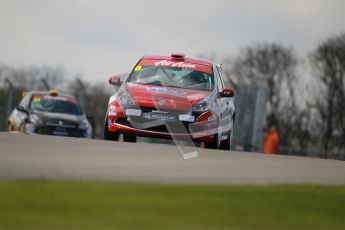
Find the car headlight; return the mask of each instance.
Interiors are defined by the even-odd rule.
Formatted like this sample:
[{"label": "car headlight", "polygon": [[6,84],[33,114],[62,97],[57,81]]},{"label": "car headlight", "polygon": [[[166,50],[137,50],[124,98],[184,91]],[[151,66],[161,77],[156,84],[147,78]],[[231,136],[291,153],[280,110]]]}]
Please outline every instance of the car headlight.
[{"label": "car headlight", "polygon": [[80,129],[84,129],[84,130],[89,128],[90,125],[87,119],[85,119],[80,123],[78,128]]},{"label": "car headlight", "polygon": [[133,100],[129,94],[125,89],[120,89],[122,90],[119,90],[116,96],[116,100],[120,103],[121,106],[125,106],[125,107],[129,106],[133,106],[134,105],[134,101]]},{"label": "car headlight", "polygon": [[85,132],[84,137],[88,138],[92,138],[92,129],[93,129],[88,120],[86,119],[85,119],[79,124],[78,128],[84,130],[85,130]]},{"label": "car headlight", "polygon": [[29,117],[30,124],[31,123],[32,123],[36,125],[41,124],[42,124],[42,119],[41,121],[40,117],[35,114],[31,114]]},{"label": "car headlight", "polygon": [[203,102],[199,103],[193,107],[193,112],[204,112],[208,110],[210,105],[208,102]]},{"label": "car headlight", "polygon": [[200,102],[196,104],[193,108],[193,112],[204,112],[210,109],[211,102],[210,101],[210,97],[208,97],[206,98]]}]

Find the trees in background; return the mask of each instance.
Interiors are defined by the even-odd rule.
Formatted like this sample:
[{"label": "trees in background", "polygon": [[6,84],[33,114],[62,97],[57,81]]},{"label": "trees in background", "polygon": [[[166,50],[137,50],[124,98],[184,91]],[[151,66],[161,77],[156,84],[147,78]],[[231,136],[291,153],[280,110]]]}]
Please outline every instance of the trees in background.
[{"label": "trees in background", "polygon": [[18,68],[1,65],[0,68],[0,81],[6,79],[6,78],[13,82],[17,88],[21,88],[33,90],[46,90],[49,88],[62,86],[65,80],[66,72],[62,67],[52,67],[50,66],[34,67]]},{"label": "trees in background", "polygon": [[[246,85],[262,82],[268,93],[267,98],[267,125],[274,124],[278,125],[281,136],[281,146],[287,147],[290,153],[302,155],[308,150],[320,152],[324,158],[330,156],[345,159],[345,54],[345,34],[329,38],[317,47],[308,58],[311,64],[311,71],[300,76],[298,69],[303,68],[302,61],[298,59],[292,48],[273,43],[267,43],[245,47],[238,56],[226,60],[231,60],[228,75],[232,78],[236,78],[236,82]],[[307,79],[304,75],[310,75],[312,79]]]},{"label": "trees in background", "polygon": [[94,130],[93,130],[95,138],[103,138],[103,131],[106,112],[107,107],[109,98],[112,92],[110,87],[107,82],[101,83],[99,82],[92,84],[85,82],[83,82],[78,78],[71,82],[67,87],[69,93],[75,96],[82,105],[83,109],[87,115],[91,115],[92,119],[89,121],[93,124]]},{"label": "trees in background", "polygon": [[296,102],[294,85],[296,84],[296,70],[298,63],[297,58],[292,48],[286,47],[279,44],[272,43],[266,43],[245,47],[240,54],[234,59],[231,70],[230,77],[237,78],[236,82],[250,82],[250,84],[260,84],[267,89],[267,126],[275,125],[279,127],[282,143],[284,145],[291,145],[293,129],[294,128],[293,123],[296,117]]},{"label": "trees in background", "polygon": [[315,89],[316,93],[310,98],[312,104],[316,111],[317,119],[316,121],[317,133],[324,149],[325,157],[330,153],[337,154],[345,151],[345,71],[345,34],[341,34],[341,35],[329,38],[329,39],[319,45],[311,55],[310,59],[313,67],[313,80],[316,81],[318,87]]}]

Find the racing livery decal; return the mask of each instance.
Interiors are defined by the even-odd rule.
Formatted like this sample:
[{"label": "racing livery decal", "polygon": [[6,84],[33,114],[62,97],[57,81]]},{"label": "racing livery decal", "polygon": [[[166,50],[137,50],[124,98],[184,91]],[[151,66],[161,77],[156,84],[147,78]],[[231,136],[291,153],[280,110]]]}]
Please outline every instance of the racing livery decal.
[{"label": "racing livery decal", "polygon": [[146,59],[142,59],[134,69],[135,72],[141,71],[143,66],[153,66],[160,67],[158,66],[167,67],[172,67],[185,69],[194,70],[200,71],[208,74],[212,74],[212,65],[208,65],[202,62],[190,62],[186,60],[182,61],[181,60],[177,61],[173,60],[156,60]]},{"label": "racing livery decal", "polygon": [[165,66],[176,67],[190,69],[195,69],[196,67],[196,65],[194,64],[182,62],[175,62],[164,60],[157,62],[153,65],[158,66]]},{"label": "racing livery decal", "polygon": [[152,92],[161,93],[176,95],[180,95],[185,94],[185,92],[181,90],[177,90],[165,88],[159,88],[149,87],[151,88],[147,88],[147,90]]}]

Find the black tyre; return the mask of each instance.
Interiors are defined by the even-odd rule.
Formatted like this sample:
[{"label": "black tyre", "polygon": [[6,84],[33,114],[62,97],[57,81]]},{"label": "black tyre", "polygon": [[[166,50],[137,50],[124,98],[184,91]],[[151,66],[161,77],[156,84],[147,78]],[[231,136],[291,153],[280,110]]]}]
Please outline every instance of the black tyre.
[{"label": "black tyre", "polygon": [[115,132],[110,132],[108,131],[107,118],[104,124],[104,140],[109,140],[118,141],[119,139],[120,134]]},{"label": "black tyre", "polygon": [[227,139],[222,141],[221,142],[219,148],[219,149],[226,150],[230,150],[231,146],[231,142],[232,130],[229,130],[227,133]]},{"label": "black tyre", "polygon": [[218,139],[216,134],[215,136],[214,141],[210,142],[204,142],[204,147],[208,149],[218,149]]},{"label": "black tyre", "polygon": [[127,134],[123,134],[123,141],[126,142],[136,142],[137,140],[135,135]]},{"label": "black tyre", "polygon": [[10,122],[8,122],[8,131],[16,131],[15,126]]},{"label": "black tyre", "polygon": [[[221,142],[219,148],[219,149],[226,150],[230,150],[231,148],[231,143],[233,132],[233,131],[234,130],[230,129],[227,134],[227,139],[222,141]],[[235,122],[235,114],[233,114],[232,121],[232,128]]]}]

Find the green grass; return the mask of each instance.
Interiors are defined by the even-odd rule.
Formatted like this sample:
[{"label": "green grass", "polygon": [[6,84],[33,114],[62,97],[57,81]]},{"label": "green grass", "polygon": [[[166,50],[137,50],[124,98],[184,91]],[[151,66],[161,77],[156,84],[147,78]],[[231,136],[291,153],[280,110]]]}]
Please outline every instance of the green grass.
[{"label": "green grass", "polygon": [[212,186],[139,184],[95,182],[28,181],[12,181],[8,182],[0,182],[0,230],[15,229],[158,229],[272,229],[345,229],[345,186],[288,185],[270,186]]}]

